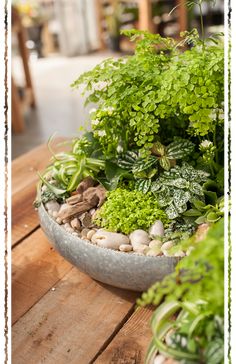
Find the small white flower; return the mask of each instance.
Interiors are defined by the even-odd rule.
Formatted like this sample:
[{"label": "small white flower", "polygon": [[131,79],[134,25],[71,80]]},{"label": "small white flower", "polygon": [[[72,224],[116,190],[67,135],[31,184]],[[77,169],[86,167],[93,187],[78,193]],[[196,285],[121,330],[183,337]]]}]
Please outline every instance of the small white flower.
[{"label": "small white flower", "polygon": [[96,112],[98,110],[95,108],[93,108],[89,110],[89,114]]},{"label": "small white flower", "polygon": [[100,130],[97,132],[98,136],[102,137],[106,135],[106,131],[104,130]]},{"label": "small white flower", "polygon": [[207,149],[213,145],[213,143],[211,141],[205,140],[201,142],[200,147],[206,149]]},{"label": "small white flower", "polygon": [[95,120],[91,120],[93,121],[91,122],[93,126],[95,126],[99,124],[100,120],[98,119],[93,119]]},{"label": "small white flower", "polygon": [[216,118],[216,112],[214,111],[212,111],[210,115],[209,115],[212,120],[215,120]]},{"label": "small white flower", "polygon": [[118,153],[122,153],[123,151],[123,147],[120,145],[117,146],[117,151]]},{"label": "small white flower", "polygon": [[115,109],[113,108],[115,107],[108,106],[110,107],[105,107],[103,110],[103,111],[108,112],[109,115],[111,115]]}]

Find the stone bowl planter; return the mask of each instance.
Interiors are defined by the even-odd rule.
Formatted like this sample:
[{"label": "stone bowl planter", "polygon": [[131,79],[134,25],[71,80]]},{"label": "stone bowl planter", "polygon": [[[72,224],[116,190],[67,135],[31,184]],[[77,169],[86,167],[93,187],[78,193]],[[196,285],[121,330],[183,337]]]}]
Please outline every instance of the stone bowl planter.
[{"label": "stone bowl planter", "polygon": [[131,253],[127,253],[113,250],[100,247],[84,240],[69,233],[49,216],[43,205],[38,208],[40,223],[43,230],[55,249],[67,260],[80,270],[96,280],[117,287],[137,291],[145,291],[154,283],[163,279],[167,275],[173,272],[176,264],[180,258],[161,256],[156,257],[139,255]]}]

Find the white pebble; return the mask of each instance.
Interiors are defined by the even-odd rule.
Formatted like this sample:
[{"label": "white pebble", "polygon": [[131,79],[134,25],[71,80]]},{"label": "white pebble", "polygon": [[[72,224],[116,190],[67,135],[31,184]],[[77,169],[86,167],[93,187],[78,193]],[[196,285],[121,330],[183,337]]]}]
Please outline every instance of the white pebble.
[{"label": "white pebble", "polygon": [[175,253],[174,256],[177,257],[184,257],[185,255],[186,254],[182,251],[179,251]]},{"label": "white pebble", "polygon": [[161,250],[168,250],[174,246],[174,245],[173,241],[169,241],[165,242],[161,247]]},{"label": "white pebble", "polygon": [[70,224],[73,229],[80,230],[81,226],[81,225],[80,221],[76,218],[75,218],[71,220]]},{"label": "white pebble", "polygon": [[93,236],[96,232],[95,230],[89,230],[87,234],[87,239],[90,240],[91,240]]},{"label": "white pebble", "polygon": [[87,236],[87,235],[90,230],[86,228],[82,229],[81,234],[81,236],[83,239],[88,237]]},{"label": "white pebble", "polygon": [[164,235],[164,227],[162,221],[158,220],[153,224],[152,224],[149,230],[149,235],[153,238],[160,236],[159,237],[165,236]]},{"label": "white pebble", "polygon": [[119,248],[120,251],[125,252],[129,252],[133,250],[132,245],[128,244],[121,244]]},{"label": "white pebble", "polygon": [[53,200],[49,201],[45,204],[45,206],[48,211],[51,210],[52,212],[54,211],[58,212],[60,210],[60,206],[59,203]]},{"label": "white pebble", "polygon": [[158,256],[163,255],[163,254],[160,248],[156,247],[154,247],[150,249],[149,250],[146,254],[148,256]]},{"label": "white pebble", "polygon": [[161,247],[163,243],[159,240],[153,240],[149,243],[149,247],[152,248],[161,248]]},{"label": "white pebble", "polygon": [[167,358],[162,355],[157,355],[154,360],[153,364],[164,364],[166,360],[166,359]]},{"label": "white pebble", "polygon": [[121,244],[129,244],[129,239],[126,235],[119,233],[108,232],[108,231],[101,229],[99,229],[92,237],[92,242],[98,245],[98,246],[110,249],[118,250]]},{"label": "white pebble", "polygon": [[148,246],[143,244],[134,244],[133,247],[134,252],[144,254],[146,254],[149,250]]},{"label": "white pebble", "polygon": [[56,221],[58,224],[62,224],[62,219],[58,217],[56,220]]},{"label": "white pebble", "polygon": [[151,239],[149,237],[148,233],[146,231],[139,229],[134,231],[129,235],[129,236],[131,244],[134,246],[134,244],[137,244],[148,245]]}]

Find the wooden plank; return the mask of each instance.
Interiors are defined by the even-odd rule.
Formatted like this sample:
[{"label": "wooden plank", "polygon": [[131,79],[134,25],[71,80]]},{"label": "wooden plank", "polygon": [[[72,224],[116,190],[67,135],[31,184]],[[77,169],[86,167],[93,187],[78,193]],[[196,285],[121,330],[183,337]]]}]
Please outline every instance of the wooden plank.
[{"label": "wooden plank", "polygon": [[36,196],[36,187],[34,183],[25,187],[21,192],[17,193],[13,196],[12,203],[12,248],[21,240],[26,236],[36,229],[39,225],[39,220],[37,212],[33,206],[33,202]]},{"label": "wooden plank", "polygon": [[139,29],[142,30],[147,30],[151,32],[153,31],[152,12],[152,5],[151,0],[139,0]]},{"label": "wooden plank", "polygon": [[177,4],[179,7],[179,32],[182,32],[187,30],[187,7],[185,2],[181,0],[177,0]]},{"label": "wooden plank", "polygon": [[[43,171],[48,164],[49,164],[50,154],[46,145],[45,144],[36,148],[13,161],[12,166],[12,189],[13,193],[12,200],[12,246],[14,246],[26,236],[36,229],[39,225],[38,217],[33,205],[36,195],[36,186],[38,179],[36,171]],[[69,146],[57,146],[59,142],[65,141],[65,138],[56,138],[52,145],[53,149],[57,152],[63,149],[67,149]]]},{"label": "wooden plank", "polygon": [[78,364],[89,364],[107,341],[120,328],[120,324],[133,312],[133,305],[139,293],[114,288],[98,283],[79,271],[74,267],[55,287],[54,291],[50,291],[15,324],[12,329],[12,364],[38,363]]},{"label": "wooden plank", "polygon": [[132,315],[102,354],[95,360],[94,364],[102,364],[106,363],[113,364],[143,364],[148,347],[151,340],[152,336],[150,325],[150,319],[153,312],[152,308],[141,308],[133,313]]},{"label": "wooden plank", "polygon": [[[46,144],[44,144],[39,146],[19,157],[12,161],[12,194],[19,192],[28,185],[32,183],[36,183],[38,179],[36,172],[39,171],[43,171],[50,162],[51,154],[48,149]],[[66,148],[66,146],[58,146],[57,144],[67,140],[65,138],[59,137],[52,141],[52,147],[55,152],[58,152]]]},{"label": "wooden plank", "polygon": [[28,238],[14,249],[12,253],[12,322],[14,323],[38,301],[48,290],[58,282],[68,271],[72,269],[72,265],[63,259],[50,245],[42,230],[40,228]]}]

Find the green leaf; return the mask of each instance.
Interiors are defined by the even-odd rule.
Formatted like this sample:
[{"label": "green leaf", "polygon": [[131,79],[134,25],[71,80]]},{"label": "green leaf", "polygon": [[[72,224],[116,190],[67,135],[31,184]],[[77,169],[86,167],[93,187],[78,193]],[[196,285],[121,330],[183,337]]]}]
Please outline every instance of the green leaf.
[{"label": "green leaf", "polygon": [[182,214],[185,216],[201,216],[201,212],[199,210],[195,209],[190,209],[188,210]]},{"label": "green leaf", "polygon": [[158,156],[164,156],[165,152],[165,148],[161,143],[157,141],[157,142],[154,143],[151,150],[153,154],[157,155]]},{"label": "green leaf", "polygon": [[174,219],[179,216],[178,210],[177,210],[175,205],[172,202],[167,208],[165,211],[169,219]]},{"label": "green leaf", "polygon": [[219,217],[215,212],[209,212],[206,217],[206,220],[209,222],[215,222],[219,220],[220,219],[220,215]]},{"label": "green leaf", "polygon": [[217,196],[216,192],[208,191],[204,191],[204,192],[206,203],[213,205],[215,205],[217,202]]},{"label": "green leaf", "polygon": [[193,199],[192,202],[195,208],[198,210],[202,211],[205,206],[205,203],[199,200],[195,199]]},{"label": "green leaf", "polygon": [[188,191],[184,191],[179,189],[175,191],[173,195],[173,200],[176,206],[181,206],[187,203],[189,200],[191,196],[189,192]]},{"label": "green leaf", "polygon": [[189,186],[189,190],[194,194],[201,196],[203,196],[204,195],[203,190],[200,184],[196,182],[191,182]]},{"label": "green leaf", "polygon": [[179,138],[167,146],[166,151],[166,156],[170,159],[181,159],[187,156],[192,153],[194,149],[194,145],[191,141],[184,139]]},{"label": "green leaf", "polygon": [[135,189],[144,193],[146,193],[150,190],[151,184],[151,179],[140,179],[136,181],[135,185]]},{"label": "green leaf", "polygon": [[164,156],[160,158],[159,161],[160,165],[164,170],[168,171],[170,168],[171,167],[169,159],[165,156]]}]

